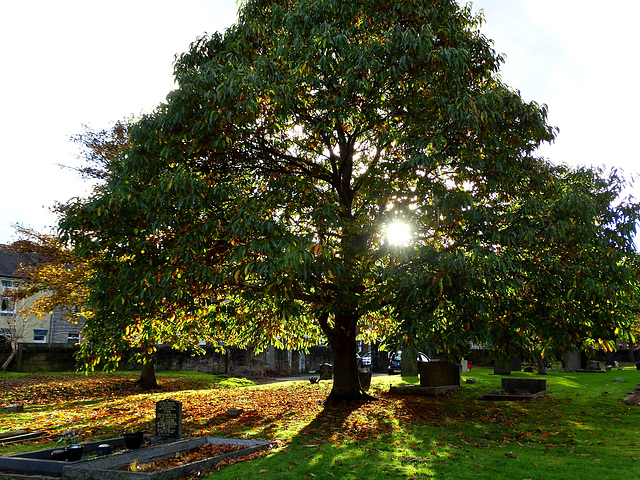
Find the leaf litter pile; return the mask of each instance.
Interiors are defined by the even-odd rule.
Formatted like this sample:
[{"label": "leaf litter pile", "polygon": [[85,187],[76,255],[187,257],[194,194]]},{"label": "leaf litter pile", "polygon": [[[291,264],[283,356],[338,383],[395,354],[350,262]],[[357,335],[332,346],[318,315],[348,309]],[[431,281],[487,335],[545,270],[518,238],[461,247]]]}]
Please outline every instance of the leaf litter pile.
[{"label": "leaf litter pile", "polygon": [[[124,467],[120,470],[126,470],[149,473],[176,467],[214,457],[242,450],[248,448],[244,445],[224,444],[219,444],[205,443],[186,452],[179,452],[166,459],[139,464],[136,461],[127,467]],[[239,460],[227,458],[218,463],[216,467],[223,465],[228,465],[234,463]],[[241,458],[245,461],[256,457],[248,455]]]},{"label": "leaf litter pile", "polygon": [[[291,382],[224,388],[204,379],[178,376],[159,377],[160,387],[152,392],[144,392],[135,383],[137,376],[120,374],[83,376],[75,374],[42,375],[34,374],[22,378],[0,378],[0,408],[15,403],[24,404],[24,412],[0,416],[0,433],[12,430],[43,431],[51,437],[40,440],[32,449],[50,448],[60,436],[71,433],[77,443],[121,436],[124,431],[141,430],[150,436],[154,433],[156,402],[170,398],[182,402],[183,419],[182,430],[185,437],[251,438],[271,441],[276,449],[300,455],[300,460],[291,462],[290,468],[298,468],[323,449],[340,450],[354,444],[365,445],[372,462],[391,459],[401,465],[431,465],[457,458],[475,457],[479,452],[514,447],[501,455],[516,462],[525,449],[541,448],[557,453],[564,449],[571,455],[586,455],[585,446],[592,445],[576,436],[595,435],[598,430],[575,427],[588,413],[577,411],[570,401],[549,397],[539,401],[511,406],[480,401],[472,389],[453,391],[438,397],[402,396],[389,393],[386,387],[372,385],[372,393],[379,401],[328,406],[324,404],[332,383]],[[224,461],[228,464],[268,455],[264,450],[246,457]],[[230,408],[242,409],[243,413],[237,417],[226,414]],[[0,455],[14,452],[0,445]],[[194,462],[201,454],[188,452]],[[213,468],[220,469],[224,462]]]}]

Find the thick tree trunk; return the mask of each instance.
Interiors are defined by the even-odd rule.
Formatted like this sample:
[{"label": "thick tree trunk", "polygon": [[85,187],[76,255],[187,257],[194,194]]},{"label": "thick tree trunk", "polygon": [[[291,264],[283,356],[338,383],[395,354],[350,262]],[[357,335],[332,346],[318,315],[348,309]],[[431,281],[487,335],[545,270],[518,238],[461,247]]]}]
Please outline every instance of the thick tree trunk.
[{"label": "thick tree trunk", "polygon": [[[342,322],[336,321],[336,328],[333,329],[331,336],[331,343],[333,363],[333,387],[327,401],[332,403],[345,401],[347,402],[373,398],[364,392],[361,387],[358,371],[357,358],[356,330],[355,325],[349,326],[345,326]],[[340,324],[346,327],[341,328]]]},{"label": "thick tree trunk", "polygon": [[137,382],[143,389],[148,390],[158,387],[155,371],[155,365],[152,363],[146,363],[148,364],[143,364],[142,369],[141,376]]}]

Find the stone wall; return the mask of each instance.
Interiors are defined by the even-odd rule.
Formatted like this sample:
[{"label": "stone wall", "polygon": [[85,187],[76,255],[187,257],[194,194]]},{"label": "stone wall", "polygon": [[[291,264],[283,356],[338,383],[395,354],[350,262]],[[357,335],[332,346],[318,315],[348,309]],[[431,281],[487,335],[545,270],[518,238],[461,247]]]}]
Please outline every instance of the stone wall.
[{"label": "stone wall", "polygon": [[[308,354],[278,349],[271,347],[257,355],[251,350],[227,347],[224,354],[216,351],[213,347],[205,346],[205,355],[196,355],[186,352],[180,352],[167,345],[159,345],[158,350],[156,368],[160,371],[194,371],[211,374],[225,374],[233,376],[286,376],[318,370],[321,364],[331,362],[331,350],[325,347],[312,347]],[[21,344],[19,352],[7,370],[17,372],[74,371],[76,367],[74,355],[79,349],[79,345],[63,344]],[[121,365],[122,370],[138,370],[140,366],[125,356]],[[10,346],[0,344],[0,359],[4,360],[10,353]]]},{"label": "stone wall", "polygon": [[[18,372],[71,371],[77,370],[74,355],[79,349],[78,345],[56,344],[25,343],[19,345],[18,353],[9,366],[8,370]],[[0,356],[4,359],[10,354],[10,348],[0,348]]]}]

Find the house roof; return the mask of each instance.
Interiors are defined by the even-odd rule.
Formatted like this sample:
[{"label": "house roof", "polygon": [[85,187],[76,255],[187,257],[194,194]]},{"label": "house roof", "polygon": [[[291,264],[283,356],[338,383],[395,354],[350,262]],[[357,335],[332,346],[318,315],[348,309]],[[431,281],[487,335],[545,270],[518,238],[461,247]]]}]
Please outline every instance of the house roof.
[{"label": "house roof", "polygon": [[6,245],[0,245],[0,277],[17,278],[21,277],[16,273],[21,263],[25,263],[29,258],[25,255],[17,252],[11,249],[11,247]]}]

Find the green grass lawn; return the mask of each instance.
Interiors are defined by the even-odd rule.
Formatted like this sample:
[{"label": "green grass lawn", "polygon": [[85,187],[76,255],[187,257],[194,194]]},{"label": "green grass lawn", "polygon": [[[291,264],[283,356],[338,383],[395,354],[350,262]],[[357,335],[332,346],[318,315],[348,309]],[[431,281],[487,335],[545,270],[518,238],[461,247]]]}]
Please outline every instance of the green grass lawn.
[{"label": "green grass lawn", "polygon": [[[475,368],[464,375],[462,388],[436,398],[389,394],[389,385],[405,381],[416,383],[417,379],[381,376],[373,378],[371,392],[380,401],[324,408],[323,401],[330,389],[330,382],[313,385],[306,381],[257,385],[250,381],[196,374],[160,374],[162,390],[149,393],[130,390],[130,377],[97,377],[98,386],[75,391],[82,377],[74,377],[68,385],[55,376],[40,384],[34,376],[26,391],[48,391],[30,404],[23,391],[14,384],[0,392],[12,394],[11,402],[24,401],[25,413],[0,415],[0,431],[19,428],[59,433],[74,428],[84,441],[114,436],[127,429],[140,428],[152,434],[155,402],[170,397],[183,401],[184,435],[259,438],[277,441],[274,449],[261,458],[232,465],[204,475],[212,479],[301,479],[324,478],[357,479],[397,478],[402,479],[604,479],[635,478],[640,472],[640,407],[628,406],[621,401],[640,381],[640,372],[632,367],[601,373],[554,373],[541,377],[533,373],[513,373],[513,377],[547,378],[548,395],[532,402],[494,402],[481,400],[482,394],[500,389],[501,378],[485,368]],[[48,448],[49,444],[0,447],[0,455],[26,448]],[[223,414],[230,407],[241,407],[246,411],[239,419],[230,419]],[[0,385],[16,379],[0,375]],[[463,383],[469,377],[477,379],[477,385]]]}]

